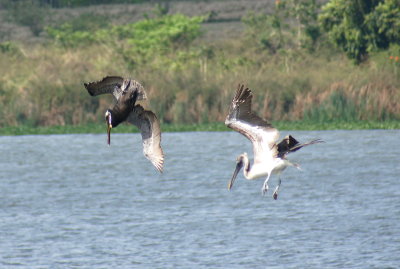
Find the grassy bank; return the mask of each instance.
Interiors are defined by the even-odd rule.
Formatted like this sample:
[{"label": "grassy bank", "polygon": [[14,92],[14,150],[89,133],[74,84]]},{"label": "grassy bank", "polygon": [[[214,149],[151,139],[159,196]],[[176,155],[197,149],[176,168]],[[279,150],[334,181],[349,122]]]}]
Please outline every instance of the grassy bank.
[{"label": "grassy bank", "polygon": [[[219,130],[219,125],[207,124],[211,122],[223,122],[237,85],[243,83],[254,91],[253,108],[259,115],[288,129],[337,129],[392,128],[400,118],[400,88],[399,63],[400,45],[370,55],[369,60],[360,65],[355,65],[322,37],[311,43],[302,43],[301,35],[291,29],[274,29],[269,17],[250,15],[243,22],[245,31],[233,39],[206,41],[201,36],[201,17],[186,17],[182,15],[167,15],[123,25],[99,24],[88,24],[85,16],[61,25],[47,28],[48,41],[34,46],[10,42],[0,43],[0,127],[11,134],[49,132],[53,133],[102,132],[104,112],[113,101],[110,97],[90,97],[83,86],[83,82],[98,80],[107,75],[117,75],[138,79],[144,86],[150,99],[142,104],[156,113],[166,131],[207,130]],[[30,132],[25,126],[35,126]]]},{"label": "grassy bank", "polygon": [[[382,122],[376,121],[340,122],[322,122],[318,123],[305,121],[289,122],[282,121],[280,122],[273,122],[274,126],[280,130],[352,130],[375,129],[400,129],[400,121],[386,121]],[[60,126],[34,127],[22,126],[13,126],[0,128],[0,135],[6,136],[21,135],[38,135],[61,134],[91,134],[106,133],[106,127],[101,124],[89,124],[87,125],[72,126],[74,125]],[[205,131],[231,131],[222,123],[211,123],[207,124],[164,124],[161,126],[163,132],[182,132]],[[123,124],[112,130],[113,133],[129,133],[138,132],[137,128],[131,125]]]},{"label": "grassy bank", "polygon": [[329,122],[338,119],[351,122],[368,120],[381,121],[400,119],[400,77],[397,73],[397,64],[389,60],[390,52],[383,52],[371,58],[369,62],[361,66],[355,66],[341,55],[322,51],[317,54],[308,54],[300,50],[292,55],[272,55],[247,51],[241,54],[244,44],[240,41],[227,41],[214,47],[210,52],[213,56],[200,56],[204,52],[201,48],[194,55],[170,54],[171,58],[159,57],[152,62],[130,70],[129,64],[125,62],[123,56],[103,46],[95,45],[89,48],[65,49],[54,47],[38,47],[28,50],[18,47],[15,53],[0,53],[0,127],[9,126],[19,126],[85,125],[101,121],[105,111],[112,102],[110,97],[90,97],[83,86],[83,82],[97,80],[109,74],[136,78],[145,86],[150,100],[143,104],[153,110],[163,123],[184,124],[198,124],[223,121],[230,102],[239,83],[244,83],[254,91],[253,109],[264,117],[273,121],[298,121]]}]

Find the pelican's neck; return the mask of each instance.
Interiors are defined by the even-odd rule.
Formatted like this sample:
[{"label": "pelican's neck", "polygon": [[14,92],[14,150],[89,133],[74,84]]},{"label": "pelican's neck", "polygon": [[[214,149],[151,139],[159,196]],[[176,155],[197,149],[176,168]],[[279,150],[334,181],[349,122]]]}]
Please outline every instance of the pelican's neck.
[{"label": "pelican's neck", "polygon": [[251,177],[250,173],[251,167],[249,159],[246,153],[245,153],[240,156],[241,160],[242,159],[244,167],[243,168],[243,173],[245,178],[250,179]]}]

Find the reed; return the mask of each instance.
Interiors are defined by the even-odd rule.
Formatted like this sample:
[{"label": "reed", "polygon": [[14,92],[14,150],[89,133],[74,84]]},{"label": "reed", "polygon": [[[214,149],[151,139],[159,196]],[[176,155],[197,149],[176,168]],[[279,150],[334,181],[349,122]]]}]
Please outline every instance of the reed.
[{"label": "reed", "polygon": [[200,38],[197,42],[177,48],[167,50],[159,55],[155,52],[141,59],[140,55],[126,47],[125,39],[111,43],[94,43],[89,46],[63,47],[54,43],[32,46],[11,43],[0,47],[0,98],[0,127],[17,126],[85,126],[103,121],[104,113],[111,101],[111,96],[94,98],[89,96],[83,86],[83,82],[97,80],[107,75],[118,75],[135,78],[141,82],[147,90],[149,101],[142,104],[156,112],[163,124],[183,125],[204,124],[224,121],[230,102],[239,83],[243,83],[254,91],[253,109],[259,114],[275,122],[315,122],[320,124],[330,122],[335,126],[335,122],[378,121],[400,121],[400,77],[396,75],[397,63],[390,61],[387,52],[375,53],[368,62],[359,66],[354,65],[340,53],[327,46],[311,53],[300,49],[289,49],[273,54],[248,45],[244,37],[232,40],[224,40],[210,44],[202,43]]}]

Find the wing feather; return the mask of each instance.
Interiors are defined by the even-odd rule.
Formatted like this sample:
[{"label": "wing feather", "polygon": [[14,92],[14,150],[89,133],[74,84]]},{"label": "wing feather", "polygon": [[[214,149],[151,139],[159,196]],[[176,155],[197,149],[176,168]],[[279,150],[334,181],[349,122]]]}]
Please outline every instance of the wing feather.
[{"label": "wing feather", "polygon": [[272,126],[269,122],[252,112],[251,108],[252,96],[253,96],[251,90],[243,85],[239,85],[235,95],[230,106],[229,113],[224,123],[230,128],[240,133],[249,139],[253,143],[254,162],[261,162],[265,160],[266,156],[271,157],[276,153],[276,141],[279,137],[279,133],[277,129]]},{"label": "wing feather", "polygon": [[139,128],[141,132],[142,139],[143,145],[143,153],[146,158],[153,164],[158,171],[162,173],[163,169],[164,158],[164,154],[161,145],[161,135],[160,124],[158,119],[155,114],[151,111],[146,110],[140,105],[136,105],[127,120],[129,122],[133,124]]},{"label": "wing feather", "polygon": [[278,157],[283,158],[285,158],[288,153],[294,152],[298,150],[303,147],[314,144],[324,142],[323,140],[317,139],[310,141],[309,142],[300,144],[297,140],[290,135],[288,135],[277,144]]},{"label": "wing feather", "polygon": [[106,76],[108,77],[104,77],[101,81],[97,81],[88,83],[84,83],[85,88],[89,91],[88,92],[91,96],[95,96],[103,94],[111,94],[113,95],[115,99],[119,99],[120,95],[121,95],[122,89],[121,87],[124,81],[125,80],[121,77],[117,76]]}]

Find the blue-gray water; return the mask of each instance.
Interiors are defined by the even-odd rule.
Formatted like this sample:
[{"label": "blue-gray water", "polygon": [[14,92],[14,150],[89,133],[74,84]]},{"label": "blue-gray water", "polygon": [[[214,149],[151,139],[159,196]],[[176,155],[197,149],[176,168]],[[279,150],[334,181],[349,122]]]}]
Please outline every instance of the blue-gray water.
[{"label": "blue-gray water", "polygon": [[232,190],[227,191],[227,183],[234,169],[236,156],[247,150],[252,156],[250,142],[235,132],[167,133],[162,136],[166,159],[164,175],[160,175],[143,156],[139,134],[112,134],[111,147],[106,147],[106,135],[65,135],[0,137],[0,268],[400,268],[400,170],[399,131],[372,130],[368,131],[343,131],[291,132],[300,142],[319,137],[328,143],[307,147],[289,156],[291,160],[301,164],[303,171],[289,167],[282,175],[283,182],[277,202],[271,196],[277,180],[275,175],[270,180],[270,190],[266,197],[261,195],[262,179],[247,182],[241,173]]}]

